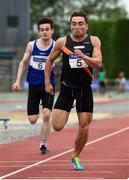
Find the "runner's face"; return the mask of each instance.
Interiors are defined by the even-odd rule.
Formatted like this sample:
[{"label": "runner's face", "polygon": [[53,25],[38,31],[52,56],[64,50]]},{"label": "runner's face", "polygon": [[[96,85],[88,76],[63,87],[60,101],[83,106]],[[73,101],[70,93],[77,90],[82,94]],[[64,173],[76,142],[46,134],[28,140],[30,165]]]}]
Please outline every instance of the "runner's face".
[{"label": "runner's face", "polygon": [[53,28],[52,30],[50,24],[41,24],[39,27],[39,33],[41,37],[43,40],[47,40],[51,38],[53,33]]},{"label": "runner's face", "polygon": [[82,37],[86,35],[86,31],[88,26],[85,21],[84,17],[76,16],[78,17],[73,17],[71,21],[71,31],[73,35],[73,36],[78,37]]}]

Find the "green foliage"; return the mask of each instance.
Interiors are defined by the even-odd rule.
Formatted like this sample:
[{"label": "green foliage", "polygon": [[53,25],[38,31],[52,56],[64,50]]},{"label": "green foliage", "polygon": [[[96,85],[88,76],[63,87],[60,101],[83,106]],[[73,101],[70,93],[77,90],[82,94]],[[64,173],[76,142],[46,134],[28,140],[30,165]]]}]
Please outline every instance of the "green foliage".
[{"label": "green foliage", "polygon": [[124,71],[127,77],[129,78],[129,59],[128,61],[129,57],[129,19],[122,19],[118,20],[115,24],[115,28],[114,45],[113,43],[114,49],[114,53],[115,55],[113,68],[115,71],[113,72],[113,76],[119,75],[117,74],[121,71]]},{"label": "green foliage", "polygon": [[119,4],[119,0],[98,0],[100,1],[96,0],[88,0],[83,4],[82,9],[88,13],[88,14],[93,16],[93,14],[96,18],[101,19],[117,19],[123,17],[125,17],[127,14],[126,10],[120,5]]},{"label": "green foliage", "polygon": [[107,74],[109,77],[112,71],[113,62],[112,60],[114,55],[113,50],[113,45],[114,29],[114,21],[109,21],[103,20],[99,21],[93,20],[95,21],[90,21],[89,24],[89,30],[90,34],[96,35],[100,38],[101,42],[101,46],[103,58],[103,63],[108,70],[107,73]]},{"label": "green foliage", "polygon": [[53,19],[54,20],[55,28],[54,39],[58,39],[56,38],[63,35],[68,31],[69,25],[68,26],[69,21],[69,17],[72,11],[77,8],[77,6],[73,4],[76,4],[72,2],[74,2],[74,0],[69,0],[68,2],[65,0],[47,0],[41,1],[43,0],[31,0],[32,6],[31,12],[32,22],[32,30],[33,32],[33,28],[34,24],[36,24],[38,19],[44,16],[47,16]]},{"label": "green foliage", "polygon": [[100,19],[117,19],[121,17],[125,17],[127,14],[124,8],[118,5],[119,0],[94,0],[86,0],[88,1],[82,0],[68,0],[70,1],[64,0],[31,0],[31,9],[32,29],[32,34],[33,32],[33,28],[34,24],[36,24],[38,19],[44,16],[46,16],[50,17],[54,20],[55,26],[55,39],[57,39],[57,37],[64,35],[69,29],[69,25],[68,25],[70,14],[76,9],[81,9],[88,13],[88,14],[90,18],[94,16],[95,18]]},{"label": "green foliage", "polygon": [[127,19],[119,19],[121,20],[113,21],[105,21],[101,20],[101,21],[96,20],[92,21],[89,21],[89,30],[90,34],[95,35],[96,35],[100,38],[101,42],[103,59],[103,63],[105,66],[107,70],[107,76],[110,78],[116,78],[118,75],[120,71],[126,72],[125,73],[127,78],[129,78],[129,63],[128,59],[129,55],[129,31],[129,20]]}]

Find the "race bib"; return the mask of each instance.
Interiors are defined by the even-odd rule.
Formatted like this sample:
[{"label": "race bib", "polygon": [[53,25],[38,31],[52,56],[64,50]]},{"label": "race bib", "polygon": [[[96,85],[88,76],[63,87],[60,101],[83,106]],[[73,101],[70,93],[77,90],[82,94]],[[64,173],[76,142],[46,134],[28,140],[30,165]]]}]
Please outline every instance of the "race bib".
[{"label": "race bib", "polygon": [[81,59],[81,58],[74,54],[70,54],[69,57],[69,63],[71,68],[81,68],[88,67],[88,65],[84,62],[85,61]]},{"label": "race bib", "polygon": [[45,69],[45,66],[46,60],[41,57],[33,57],[32,66],[34,69],[43,70]]},{"label": "race bib", "polygon": [[45,62],[36,62],[34,61],[32,66],[33,66],[34,69],[43,70],[45,69]]}]

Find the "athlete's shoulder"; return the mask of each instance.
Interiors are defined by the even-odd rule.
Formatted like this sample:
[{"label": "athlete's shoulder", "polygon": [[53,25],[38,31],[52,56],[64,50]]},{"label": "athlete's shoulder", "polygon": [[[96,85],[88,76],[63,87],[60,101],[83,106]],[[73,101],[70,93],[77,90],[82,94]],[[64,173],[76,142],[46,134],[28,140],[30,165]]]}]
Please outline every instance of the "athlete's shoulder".
[{"label": "athlete's shoulder", "polygon": [[32,46],[36,40],[32,40],[34,41],[29,41],[27,45]]},{"label": "athlete's shoulder", "polygon": [[61,37],[56,40],[56,42],[64,43],[66,40],[66,36],[62,37]]},{"label": "athlete's shoulder", "polygon": [[57,47],[60,49],[61,49],[65,46],[66,40],[66,36],[62,37],[61,37],[56,40],[55,45]]},{"label": "athlete's shoulder", "polygon": [[90,35],[91,42],[93,46],[97,44],[100,45],[101,45],[101,42],[98,36],[96,36]]},{"label": "athlete's shoulder", "polygon": [[27,45],[27,48],[32,49],[34,44],[35,40],[31,41],[29,41]]}]

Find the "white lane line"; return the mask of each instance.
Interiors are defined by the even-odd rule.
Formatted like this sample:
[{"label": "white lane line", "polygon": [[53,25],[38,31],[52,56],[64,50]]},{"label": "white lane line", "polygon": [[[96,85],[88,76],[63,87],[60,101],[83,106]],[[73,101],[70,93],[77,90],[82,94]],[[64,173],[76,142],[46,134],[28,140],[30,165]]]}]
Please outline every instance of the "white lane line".
[{"label": "white lane line", "polygon": [[[75,149],[71,148],[73,149],[68,150],[56,155],[46,159],[33,164],[20,169],[10,173],[4,175],[0,177],[0,180],[3,180],[1,179],[6,178],[13,175],[18,173],[24,171],[33,167],[49,161],[51,160],[59,157],[69,153],[73,151]],[[129,130],[129,126],[124,128],[109,134],[99,138],[87,143],[86,146],[90,145],[103,140],[118,134],[123,132]]]}]

